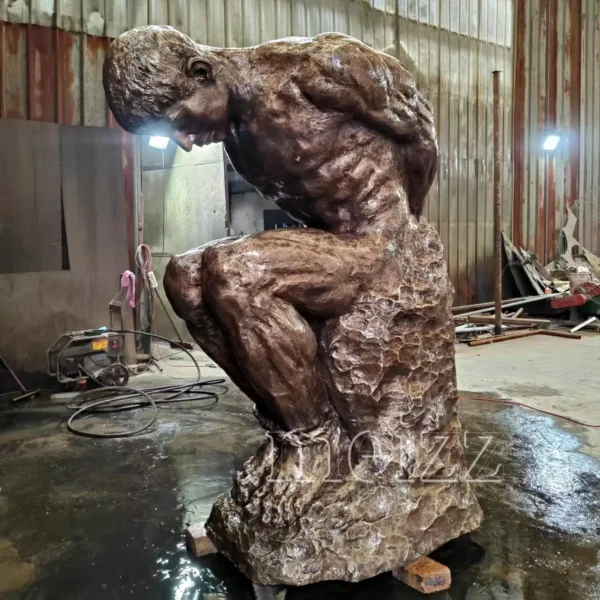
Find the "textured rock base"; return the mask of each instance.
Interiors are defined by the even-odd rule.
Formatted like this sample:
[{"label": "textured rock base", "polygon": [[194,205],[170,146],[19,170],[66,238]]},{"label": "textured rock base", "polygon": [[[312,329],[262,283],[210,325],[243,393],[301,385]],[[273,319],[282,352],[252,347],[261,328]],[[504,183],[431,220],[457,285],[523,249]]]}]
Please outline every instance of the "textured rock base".
[{"label": "textured rock base", "polygon": [[[319,496],[300,518],[289,527],[264,526],[258,518],[253,518],[227,494],[217,499],[206,525],[207,533],[221,553],[228,557],[250,580],[263,585],[303,585],[326,580],[358,581],[397,569],[427,555],[446,542],[478,527],[482,517],[480,508],[465,477],[458,420],[455,416],[445,429],[420,440],[408,433],[403,439],[396,440],[394,458],[383,471],[372,472],[372,461],[357,465],[353,473],[339,483],[327,483]],[[439,453],[440,438],[448,440]]]},{"label": "textured rock base", "polygon": [[[478,527],[483,516],[471,489],[464,463],[460,425],[457,417],[452,290],[437,233],[422,219],[401,242],[390,245],[378,280],[346,315],[326,322],[319,336],[319,357],[325,370],[328,395],[338,419],[313,435],[275,442],[274,454],[284,456],[274,474],[295,474],[290,443],[298,447],[307,442],[303,473],[323,482],[303,494],[300,484],[268,481],[264,450],[246,465],[236,484],[243,493],[219,497],[205,527],[216,547],[258,585],[303,585],[325,580],[357,581],[402,567],[431,552],[447,542]],[[347,471],[340,481],[327,481],[315,441],[325,437],[331,454]],[[353,458],[348,465],[349,448]]]}]

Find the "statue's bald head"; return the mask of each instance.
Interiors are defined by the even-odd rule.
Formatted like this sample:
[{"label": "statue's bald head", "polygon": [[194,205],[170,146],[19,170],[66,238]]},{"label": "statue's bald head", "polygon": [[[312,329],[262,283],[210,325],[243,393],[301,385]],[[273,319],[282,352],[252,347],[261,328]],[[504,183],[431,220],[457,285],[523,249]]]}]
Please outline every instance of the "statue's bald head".
[{"label": "statue's bald head", "polygon": [[192,39],[173,28],[168,26],[145,26],[128,31],[113,41],[109,47],[103,68],[103,83],[108,103],[116,119],[123,128],[133,133],[143,131],[144,126],[160,120],[168,109],[192,95],[195,90],[195,81],[187,75],[191,61],[203,54],[203,47],[195,43]]}]

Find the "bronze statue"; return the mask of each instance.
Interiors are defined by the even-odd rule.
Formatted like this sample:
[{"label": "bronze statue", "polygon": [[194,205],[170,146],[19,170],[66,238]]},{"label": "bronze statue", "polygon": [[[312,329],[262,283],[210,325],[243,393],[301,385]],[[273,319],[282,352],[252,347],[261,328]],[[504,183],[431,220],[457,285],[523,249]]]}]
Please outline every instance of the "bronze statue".
[{"label": "bronze statue", "polygon": [[152,26],[130,30],[111,43],[104,67],[104,84],[109,104],[118,122],[131,133],[166,133],[184,150],[222,140],[235,170],[306,228],[282,229],[213,242],[170,260],[164,283],[169,300],[200,346],[254,402],[256,416],[268,433],[262,445],[237,475],[232,492],[217,499],[206,529],[219,550],[257,583],[299,585],[327,579],[359,580],[400,566],[479,526],[482,514],[466,477],[456,403],[452,291],[438,235],[422,216],[422,208],[437,169],[437,146],[431,106],[416,89],[413,79],[397,60],[345,35],[329,33],[310,38],[287,38],[240,50],[203,47],[172,28]]}]

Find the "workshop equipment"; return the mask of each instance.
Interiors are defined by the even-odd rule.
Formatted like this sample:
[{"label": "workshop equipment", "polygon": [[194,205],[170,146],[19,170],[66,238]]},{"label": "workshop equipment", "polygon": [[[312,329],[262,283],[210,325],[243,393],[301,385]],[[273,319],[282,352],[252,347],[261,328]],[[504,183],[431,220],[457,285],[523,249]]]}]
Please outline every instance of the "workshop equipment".
[{"label": "workshop equipment", "polygon": [[27,389],[12,369],[0,354],[0,362],[8,372],[19,388],[21,390],[22,394],[12,399],[11,402],[18,402],[27,399],[31,398],[38,394],[40,391],[39,389],[28,391]]},{"label": "workshop equipment", "polygon": [[47,371],[50,375],[55,376],[60,383],[77,381],[83,377],[87,377],[102,385],[109,386],[125,386],[129,378],[129,371],[122,363],[125,350],[124,338],[122,334],[109,331],[104,328],[64,333],[47,351]]}]

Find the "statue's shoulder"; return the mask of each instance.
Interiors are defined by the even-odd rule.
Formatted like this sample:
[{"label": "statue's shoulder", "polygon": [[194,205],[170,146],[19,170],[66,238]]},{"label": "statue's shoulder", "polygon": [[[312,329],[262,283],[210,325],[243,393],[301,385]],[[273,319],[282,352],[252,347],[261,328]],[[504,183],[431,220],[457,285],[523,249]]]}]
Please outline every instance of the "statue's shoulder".
[{"label": "statue's shoulder", "polygon": [[313,37],[288,37],[266,42],[251,48],[253,55],[257,57],[273,57],[278,55],[299,56],[306,58],[312,58],[316,60],[336,54],[352,53],[357,51],[376,53],[371,48],[355,38],[341,33],[323,33]]}]

